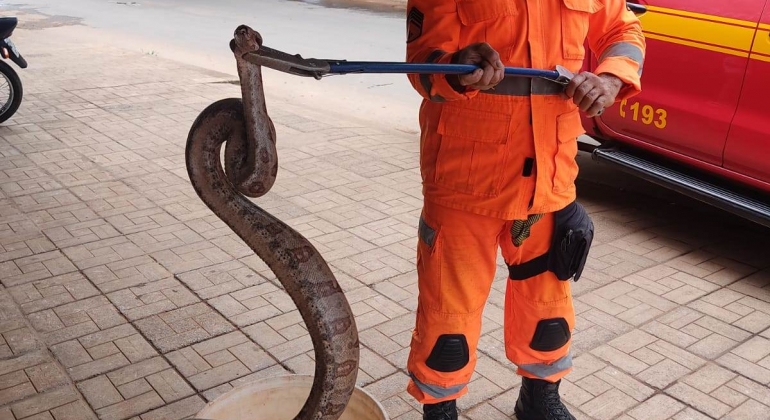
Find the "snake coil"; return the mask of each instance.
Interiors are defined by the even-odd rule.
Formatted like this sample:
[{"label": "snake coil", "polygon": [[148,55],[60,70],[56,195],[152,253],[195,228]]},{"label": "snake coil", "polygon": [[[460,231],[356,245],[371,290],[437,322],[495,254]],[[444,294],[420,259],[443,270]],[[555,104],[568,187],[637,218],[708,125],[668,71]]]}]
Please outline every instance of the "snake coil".
[{"label": "snake coil", "polygon": [[[296,231],[245,197],[260,197],[269,191],[275,182],[278,166],[275,128],[267,113],[260,66],[243,60],[244,53],[257,50],[262,44],[261,35],[242,24],[236,30],[230,45],[237,62],[243,99],[234,98],[217,101],[203,110],[192,125],[186,144],[186,164],[191,184],[202,201],[242,239],[270,268],[294,302],[306,325],[314,347],[316,365],[313,385],[309,396],[295,420],[337,420],[343,412],[355,387],[359,363],[359,339],[353,314],[342,290],[324,259],[308,240]],[[223,170],[220,153],[225,142],[225,165]]]}]

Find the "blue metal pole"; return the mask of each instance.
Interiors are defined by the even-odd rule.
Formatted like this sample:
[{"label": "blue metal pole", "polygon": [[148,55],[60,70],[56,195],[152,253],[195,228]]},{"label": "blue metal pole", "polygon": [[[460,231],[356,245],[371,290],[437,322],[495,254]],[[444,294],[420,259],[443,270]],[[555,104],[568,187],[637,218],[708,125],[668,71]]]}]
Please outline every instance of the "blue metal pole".
[{"label": "blue metal pole", "polygon": [[[475,65],[455,64],[415,63],[385,62],[367,62],[329,61],[330,70],[329,73],[334,74],[363,73],[395,73],[418,74],[464,74],[471,73],[479,67]],[[527,77],[537,77],[555,80],[560,76],[557,71],[526,68],[506,67],[505,72],[506,75]]]}]

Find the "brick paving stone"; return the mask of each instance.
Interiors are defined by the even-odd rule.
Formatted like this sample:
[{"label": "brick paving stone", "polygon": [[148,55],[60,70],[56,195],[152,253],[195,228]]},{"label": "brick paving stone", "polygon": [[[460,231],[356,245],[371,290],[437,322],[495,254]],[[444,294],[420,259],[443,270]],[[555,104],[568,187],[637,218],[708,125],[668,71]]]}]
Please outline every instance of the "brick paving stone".
[{"label": "brick paving stone", "polygon": [[107,294],[107,296],[122,314],[132,321],[200,302],[198,298],[176,279],[168,278],[158,281],[124,289]]},{"label": "brick paving stone", "polygon": [[408,377],[402,372],[398,372],[379,380],[364,387],[365,390],[378,400],[382,401],[394,396],[404,391],[408,380]]},{"label": "brick paving stone", "polygon": [[26,166],[10,168],[4,170],[0,169],[0,191],[7,197],[14,197],[34,194],[49,191],[59,190],[63,187],[53,177],[37,166],[34,165],[30,166]]},{"label": "brick paving stone", "polygon": [[[173,200],[158,200],[154,202],[159,205],[167,212],[179,221],[184,222],[188,221],[209,215],[210,211],[202,201],[197,196],[185,199],[176,198]],[[192,187],[187,187],[191,191],[192,191]]]},{"label": "brick paving stone", "polygon": [[[212,239],[223,236],[231,235],[232,231],[224,222],[214,215],[212,214],[207,216],[189,221],[184,224],[205,239]],[[294,223],[289,224],[297,230],[298,224]]]},{"label": "brick paving stone", "polygon": [[391,253],[385,249],[381,248],[364,252],[360,254],[349,256],[341,260],[332,262],[334,266],[340,268],[341,271],[356,278],[365,284],[372,285],[414,271],[414,265],[407,260]]},{"label": "brick paving stone", "polygon": [[358,226],[350,230],[355,235],[372,243],[379,247],[383,247],[397,243],[404,240],[408,240],[415,237],[415,226],[412,224],[407,224],[391,218],[386,218],[381,220]]},{"label": "brick paving stone", "polygon": [[691,371],[689,369],[669,359],[664,359],[664,360],[652,366],[646,370],[638,374],[637,377],[650,385],[659,389],[663,389],[683,376]]},{"label": "brick paving stone", "polygon": [[97,413],[100,419],[107,419],[124,420],[194,395],[194,391],[178,372],[163,359],[159,357],[155,357],[78,383],[78,388]]},{"label": "brick paving stone", "polygon": [[[715,361],[725,367],[760,383],[766,385],[770,385],[770,366],[766,367],[750,361],[734,353],[734,350],[729,353],[724,354]],[[752,357],[750,353],[748,357]]]},{"label": "brick paving stone", "polygon": [[30,313],[48,309],[68,303],[98,295],[99,291],[81,274],[77,272],[70,273],[8,288],[9,293],[21,308],[24,313]]},{"label": "brick paving stone", "polygon": [[[571,345],[571,350],[577,355],[581,355],[617,337],[617,334],[602,327],[597,325],[590,325],[590,324],[579,331],[576,327],[576,330],[572,336],[573,343]],[[583,323],[578,324],[583,326]]]},{"label": "brick paving stone", "polygon": [[708,364],[697,371],[681,379],[681,381],[703,392],[710,394],[729,381],[737,376],[737,375],[715,364]]},{"label": "brick paving stone", "polygon": [[267,280],[239,261],[235,260],[180,274],[178,278],[202,299],[210,299],[222,295],[237,291],[264,283]]},{"label": "brick paving stone", "polygon": [[722,417],[730,411],[730,407],[716,399],[688,385],[682,383],[678,383],[665,390],[667,394],[691,406],[698,407],[698,411],[702,411],[710,416],[718,418]]},{"label": "brick paving stone", "polygon": [[380,379],[390,375],[396,372],[398,368],[394,366],[387,360],[378,354],[377,352],[362,346],[359,364],[361,371],[367,375],[371,379],[365,383],[359,379],[359,384],[365,385],[366,384]]},{"label": "brick paving stone", "polygon": [[633,377],[622,372],[610,366],[609,366],[594,374],[598,379],[610,385],[613,389],[617,390],[639,402],[643,401],[650,397],[655,391]]},{"label": "brick paving stone", "polygon": [[593,350],[592,354],[613,365],[618,367],[627,372],[634,375],[638,374],[650,367],[647,364],[612,347],[607,345],[603,345]]},{"label": "brick paving stone", "polygon": [[77,270],[70,260],[58,250],[51,251],[29,256],[6,262],[0,264],[0,279],[5,287],[9,287],[44,279],[51,277],[73,272]]},{"label": "brick paving stone", "polygon": [[629,416],[637,420],[666,420],[672,417],[685,408],[685,405],[678,401],[666,395],[658,394],[628,412]]},{"label": "brick paving stone", "polygon": [[10,411],[5,413],[14,415],[9,419],[29,419],[33,420],[54,419],[72,420],[79,419],[95,420],[97,418],[88,406],[87,403],[80,398],[76,390],[71,385],[67,385],[9,405]]},{"label": "brick paving stone", "polygon": [[406,413],[414,410],[414,408],[411,404],[412,397],[407,395],[400,394],[389,398],[381,402],[384,408],[388,415],[394,418]]},{"label": "brick paving stone", "polygon": [[680,307],[674,311],[643,327],[647,331],[677,346],[688,350],[700,356],[713,359],[719,356],[750,336],[748,332],[695,310],[685,307]]},{"label": "brick paving stone", "polygon": [[734,283],[729,286],[731,289],[766,302],[770,302],[770,270],[767,269],[753,274]]},{"label": "brick paving stone", "polygon": [[246,257],[254,254],[254,252],[238,237],[234,234],[229,234],[231,235],[221,236],[216,238],[210,239],[210,242],[235,259]]},{"label": "brick paving stone", "polygon": [[226,317],[238,326],[242,327],[266,320],[282,314],[281,306],[283,306],[288,310],[292,309],[293,305],[286,295],[286,299],[282,299],[289,305],[274,305],[271,301],[270,296],[281,296],[286,294],[270,282],[264,282],[263,283],[244,289],[224,295],[218,296],[209,300],[210,304]]},{"label": "brick paving stone", "polygon": [[88,184],[70,188],[70,190],[84,202],[101,199],[101,200],[119,197],[134,194],[134,190],[123,182],[119,181],[112,181],[108,182],[101,182],[97,184]]},{"label": "brick paving stone", "polygon": [[223,251],[214,244],[206,242],[198,242],[187,245],[180,246],[152,253],[152,257],[167,269],[173,273],[181,273],[207,267],[234,259],[230,255]]},{"label": "brick paving stone", "polygon": [[64,248],[116,237],[120,235],[119,231],[106,221],[101,219],[91,219],[85,221],[44,229],[43,231],[54,243],[58,248]]},{"label": "brick paving stone", "polygon": [[115,178],[110,173],[84,156],[72,150],[66,149],[36,154],[29,157],[37,164],[44,166],[46,171],[52,174],[59,183],[66,187],[72,187],[111,181]]},{"label": "brick paving stone", "polygon": [[168,172],[162,166],[150,160],[146,160],[142,162],[138,162],[122,165],[114,165],[109,168],[110,172],[120,175],[120,179],[127,185],[137,190],[139,190],[146,185],[151,184],[156,184],[161,180],[168,176]]},{"label": "brick paving stone", "polygon": [[65,254],[80,270],[87,270],[91,268],[133,258],[140,256],[145,255],[144,251],[123,237],[117,237],[106,239],[64,249]]},{"label": "brick paving stone", "polygon": [[239,332],[233,332],[214,339],[207,340],[166,354],[168,359],[185,378],[199,391],[204,391],[270,367],[276,364],[274,360],[263,350],[262,350],[245,335]]},{"label": "brick paving stone", "polygon": [[[111,195],[92,199],[87,201],[88,207],[100,217],[113,221],[127,221],[119,217],[146,210],[158,209],[152,201],[145,197],[134,189],[128,189],[117,195]],[[132,218],[125,217],[130,220]],[[121,232],[125,234],[129,232]]]},{"label": "brick paving stone", "polygon": [[[342,231],[332,233],[315,237],[318,250],[323,253],[324,257],[329,263],[333,264],[336,260],[353,256],[368,251],[375,249],[374,245],[350,233]],[[391,277],[399,273],[392,269],[382,269],[379,275],[383,275],[383,272],[393,270]]]},{"label": "brick paving stone", "polygon": [[703,250],[696,250],[671,260],[666,265],[695,276],[703,277],[714,273],[720,271],[723,267],[712,262],[718,256]]},{"label": "brick paving stone", "polygon": [[706,415],[692,408],[687,408],[675,416],[672,420],[712,420],[713,418]]},{"label": "brick paving stone", "polygon": [[204,237],[199,234],[185,224],[176,223],[149,230],[127,235],[127,236],[133,243],[149,253],[155,253],[181,247],[185,245],[191,245],[204,241]]},{"label": "brick paving stone", "polygon": [[197,414],[204,407],[206,403],[201,397],[196,395],[172,403],[165,406],[141,415],[141,420],[180,420],[188,418]]},{"label": "brick paving stone", "polygon": [[108,222],[123,234],[129,234],[154,229],[174,223],[175,219],[165,211],[157,207],[143,208],[134,210],[130,207],[121,209],[121,214],[114,214],[118,211],[111,211],[112,215],[106,218],[107,223]]},{"label": "brick paving stone", "polygon": [[[157,205],[169,211],[168,208],[173,208],[178,211],[180,208],[177,203],[191,201],[198,197],[188,182],[181,182],[169,176],[162,177],[154,176],[142,177],[144,184],[140,186],[144,196],[150,199]],[[206,217],[208,215],[202,213],[195,216]],[[189,221],[199,217],[187,217]],[[140,185],[132,185],[137,189]]]},{"label": "brick paving stone", "polygon": [[82,271],[86,277],[103,293],[109,293],[131,287],[138,286],[168,278],[173,275],[150,257],[145,255],[133,257],[124,259],[120,259],[109,263],[88,268]]},{"label": "brick paving stone", "polygon": [[203,302],[155,315],[135,321],[134,325],[158,348],[164,353],[232,331],[234,327],[224,318]]},{"label": "brick paving stone", "polygon": [[593,418],[599,420],[609,420],[614,418],[635,404],[635,400],[617,389],[613,389],[579,407],[580,409]]},{"label": "brick paving stone", "polygon": [[457,401],[458,408],[462,410],[466,410],[502,393],[503,389],[498,386],[488,379],[484,377],[479,377],[475,379],[472,379],[468,386],[468,393],[462,398]]},{"label": "brick paving stone", "polygon": [[32,326],[37,330],[48,345],[53,345],[117,326],[126,323],[125,319],[109,301],[103,296],[95,296],[86,299],[73,302],[51,309],[44,310],[30,314],[28,318]]},{"label": "brick paving stone", "polygon": [[267,349],[268,353],[276,359],[282,362],[301,354],[309,352],[313,348],[311,339],[310,339],[309,335],[304,334],[276,346]]},{"label": "brick paving stone", "polygon": [[[2,218],[0,209],[0,263],[51,251],[55,250],[55,245],[39,231],[36,226],[24,216]],[[2,206],[1,199],[0,201],[0,208]]]},{"label": "brick paving stone", "polygon": [[25,214],[57,208],[79,203],[79,199],[73,194],[67,190],[59,189],[61,190],[46,191],[23,196],[15,197],[13,199],[14,204]]},{"label": "brick paving stone", "polygon": [[0,321],[0,332],[2,340],[0,340],[0,357],[5,357],[9,358],[13,356],[17,356],[34,350],[42,346],[36,335],[27,327],[26,323],[22,321],[21,316],[17,316],[10,320]]},{"label": "brick paving stone", "polygon": [[[99,219],[99,215],[94,212],[86,203],[77,201],[70,204],[51,208],[44,209],[26,213],[30,220],[35,223],[36,227],[42,230],[56,239],[60,242],[59,246],[70,245],[67,241],[73,241],[77,239],[77,235],[81,237],[86,237],[88,232],[83,232],[90,227],[104,226],[105,222]],[[98,230],[88,231],[92,233],[97,232],[103,233]]]},{"label": "brick paving stone", "polygon": [[34,351],[0,364],[0,406],[20,401],[68,384],[69,380],[64,371],[40,351]]},{"label": "brick paving stone", "polygon": [[737,408],[724,417],[727,420],[744,420],[757,419],[770,418],[770,407],[762,404],[754,400],[748,400]]},{"label": "brick paving stone", "polygon": [[50,347],[52,352],[67,370],[73,380],[78,381],[134,363],[138,362],[158,354],[131,324],[123,324],[115,327],[81,337],[77,339],[56,344]]}]

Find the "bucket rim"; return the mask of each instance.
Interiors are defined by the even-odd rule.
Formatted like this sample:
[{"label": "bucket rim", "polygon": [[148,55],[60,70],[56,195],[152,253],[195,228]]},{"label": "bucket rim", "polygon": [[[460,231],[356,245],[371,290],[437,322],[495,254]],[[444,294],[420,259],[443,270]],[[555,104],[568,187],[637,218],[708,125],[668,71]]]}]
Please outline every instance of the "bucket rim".
[{"label": "bucket rim", "polygon": [[[211,406],[216,402],[226,399],[231,396],[240,392],[247,388],[260,384],[273,381],[286,380],[293,382],[298,382],[313,381],[315,375],[305,374],[281,374],[258,379],[240,385],[222,394],[210,401],[196,413],[196,419],[200,416]],[[356,384],[354,393],[360,393],[374,403],[378,411],[382,413],[385,420],[390,420],[390,417],[382,404],[373,394]],[[206,418],[200,418],[201,420]]]}]

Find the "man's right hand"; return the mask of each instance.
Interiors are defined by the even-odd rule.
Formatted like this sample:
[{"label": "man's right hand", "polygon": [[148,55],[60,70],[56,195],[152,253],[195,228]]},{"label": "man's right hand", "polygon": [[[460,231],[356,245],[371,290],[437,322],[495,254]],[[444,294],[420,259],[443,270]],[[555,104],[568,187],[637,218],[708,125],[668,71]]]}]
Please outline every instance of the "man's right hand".
[{"label": "man's right hand", "polygon": [[476,43],[468,46],[458,51],[454,54],[452,62],[458,64],[469,64],[478,65],[480,68],[469,74],[459,75],[455,75],[454,82],[460,86],[480,90],[487,90],[493,88],[503,79],[505,68],[498,53],[487,43]]}]

